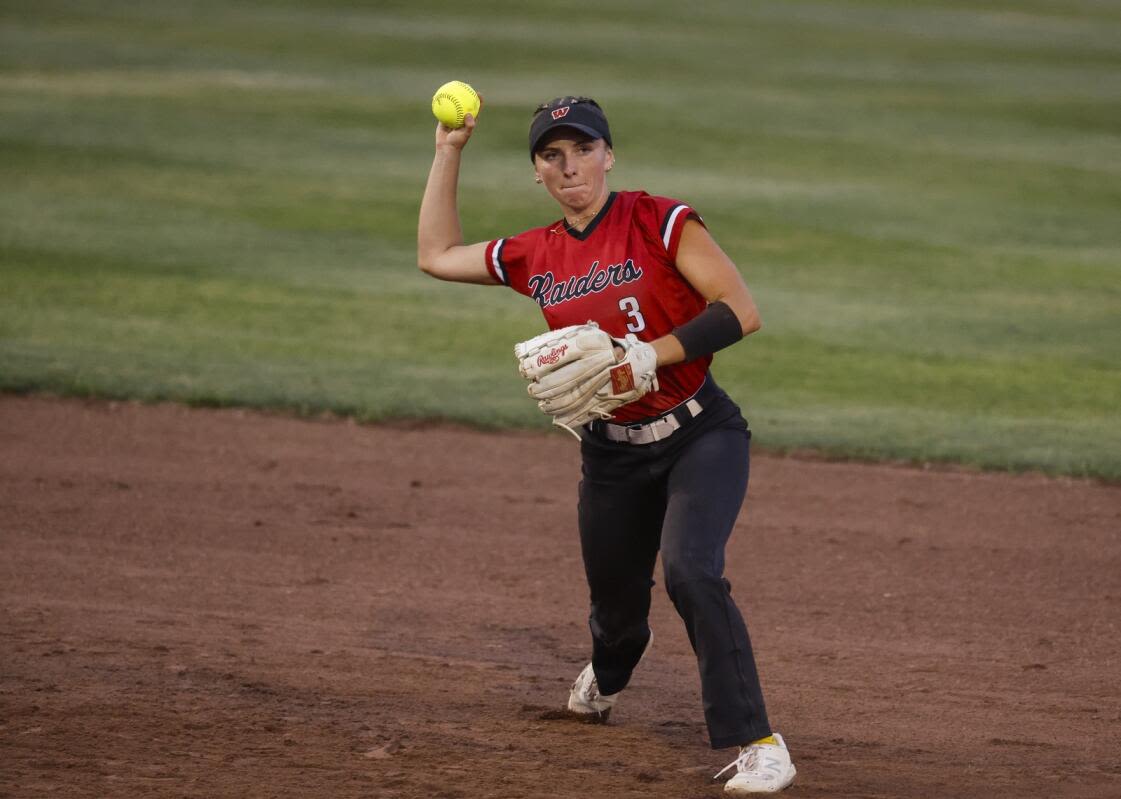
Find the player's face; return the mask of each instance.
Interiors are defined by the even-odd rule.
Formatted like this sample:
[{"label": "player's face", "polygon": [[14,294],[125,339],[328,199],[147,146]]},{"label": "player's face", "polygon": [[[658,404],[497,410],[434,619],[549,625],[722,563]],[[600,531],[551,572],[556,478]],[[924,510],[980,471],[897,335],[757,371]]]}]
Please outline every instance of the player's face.
[{"label": "player's face", "polygon": [[606,173],[614,163],[614,155],[603,139],[594,139],[571,129],[561,128],[543,142],[536,152],[534,162],[537,174],[549,192],[562,207],[567,216],[577,216],[600,205],[607,195]]}]

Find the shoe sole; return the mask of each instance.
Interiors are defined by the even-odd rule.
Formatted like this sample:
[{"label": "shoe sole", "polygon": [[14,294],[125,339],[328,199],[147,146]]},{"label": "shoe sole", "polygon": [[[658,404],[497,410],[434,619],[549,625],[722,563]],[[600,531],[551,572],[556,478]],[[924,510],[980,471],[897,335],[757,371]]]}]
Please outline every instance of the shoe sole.
[{"label": "shoe sole", "polygon": [[778,786],[773,788],[769,787],[757,790],[730,788],[725,785],[725,795],[732,797],[748,797],[779,793],[792,785],[798,772],[792,766],[792,772],[787,780]]},{"label": "shoe sole", "polygon": [[560,712],[567,717],[584,724],[595,725],[602,725],[607,723],[611,713],[610,709],[602,712],[582,712],[569,709],[566,709]]}]

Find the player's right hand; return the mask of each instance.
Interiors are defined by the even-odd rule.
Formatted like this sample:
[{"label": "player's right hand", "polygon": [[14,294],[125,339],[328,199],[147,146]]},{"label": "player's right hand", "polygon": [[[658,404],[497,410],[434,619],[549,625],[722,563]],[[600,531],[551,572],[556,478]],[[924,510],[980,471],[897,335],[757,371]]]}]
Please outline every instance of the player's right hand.
[{"label": "player's right hand", "polygon": [[435,144],[437,149],[443,149],[448,148],[461,151],[471,136],[476,125],[476,120],[473,114],[466,114],[463,127],[454,129],[447,127],[441,123],[437,123]]}]

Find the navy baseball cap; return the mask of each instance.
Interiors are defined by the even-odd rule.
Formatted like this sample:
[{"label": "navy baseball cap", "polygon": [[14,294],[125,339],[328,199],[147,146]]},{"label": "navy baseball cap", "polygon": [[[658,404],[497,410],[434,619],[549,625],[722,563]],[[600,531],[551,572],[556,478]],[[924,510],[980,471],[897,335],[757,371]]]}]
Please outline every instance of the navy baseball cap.
[{"label": "navy baseball cap", "polygon": [[559,127],[570,127],[598,139],[603,138],[608,146],[613,146],[607,119],[603,111],[595,100],[585,97],[564,96],[554,99],[541,105],[537,108],[530,127],[529,138],[530,157],[532,162],[539,143],[548,132]]}]

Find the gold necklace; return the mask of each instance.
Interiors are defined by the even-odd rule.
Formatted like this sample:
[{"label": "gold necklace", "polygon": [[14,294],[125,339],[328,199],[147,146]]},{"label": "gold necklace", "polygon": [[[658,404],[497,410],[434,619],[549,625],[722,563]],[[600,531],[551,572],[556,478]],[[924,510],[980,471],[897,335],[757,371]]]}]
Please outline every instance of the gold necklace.
[{"label": "gold necklace", "polygon": [[570,223],[567,217],[564,218],[564,222],[566,230],[575,230],[577,226],[582,222],[594,218],[601,211],[606,204],[606,200],[601,206],[594,211],[584,216],[578,218]]}]

